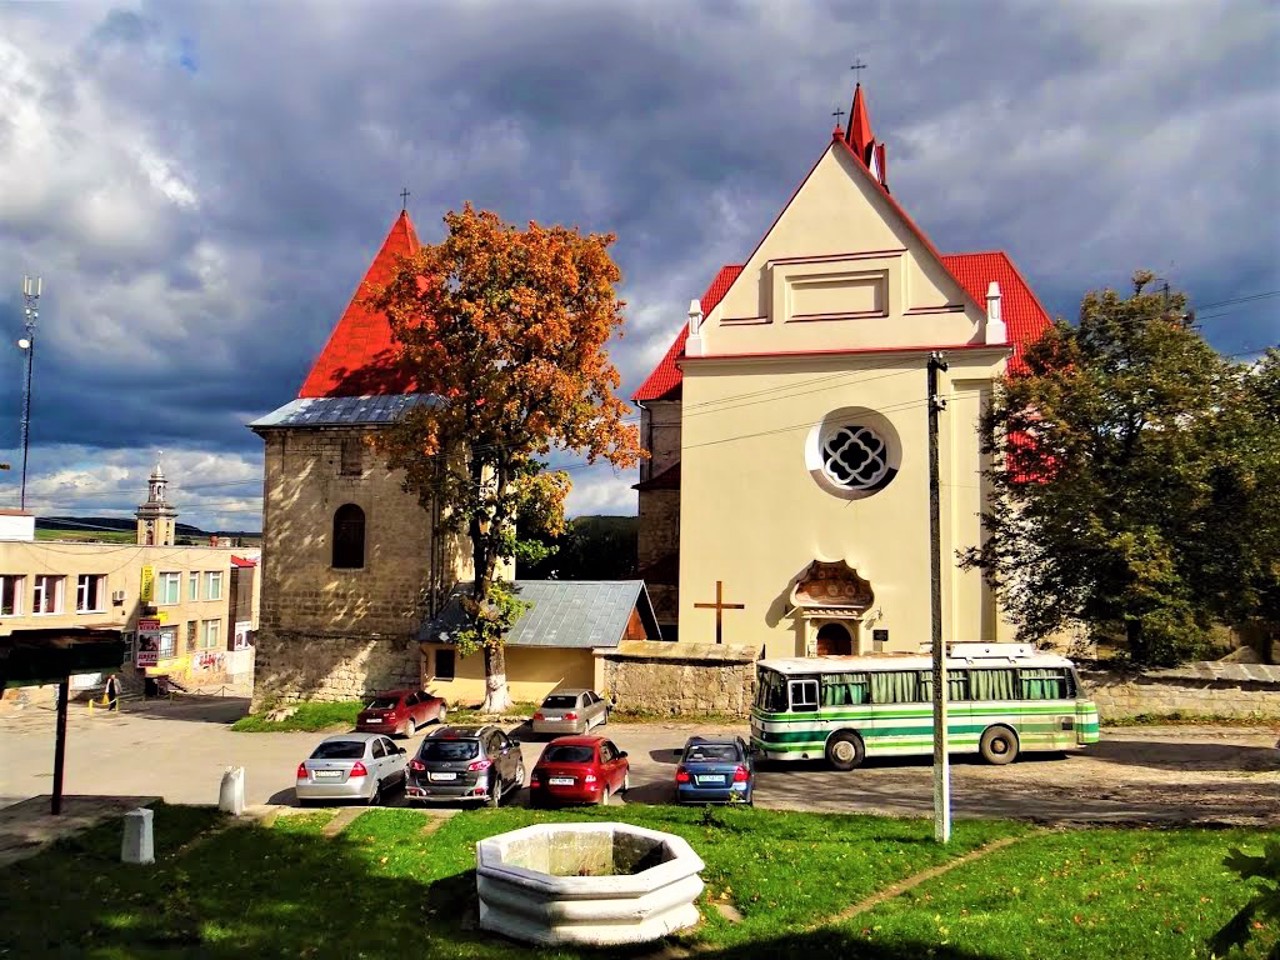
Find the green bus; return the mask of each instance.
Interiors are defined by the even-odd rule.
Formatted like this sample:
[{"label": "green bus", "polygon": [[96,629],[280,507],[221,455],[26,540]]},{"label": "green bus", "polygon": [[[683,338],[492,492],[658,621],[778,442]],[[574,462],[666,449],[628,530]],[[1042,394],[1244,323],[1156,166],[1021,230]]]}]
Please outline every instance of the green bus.
[{"label": "green bus", "polygon": [[[888,655],[868,657],[832,656],[759,660],[758,689],[751,715],[751,740],[758,757],[770,760],[813,760],[824,758],[836,770],[853,770],[867,757],[933,754],[932,663],[928,655]],[[1072,751],[1099,739],[1097,705],[1081,696],[1075,665],[1066,657],[1036,652],[1030,645],[952,643],[947,660],[949,754],[979,753],[991,764],[1007,764],[1023,751]]]}]

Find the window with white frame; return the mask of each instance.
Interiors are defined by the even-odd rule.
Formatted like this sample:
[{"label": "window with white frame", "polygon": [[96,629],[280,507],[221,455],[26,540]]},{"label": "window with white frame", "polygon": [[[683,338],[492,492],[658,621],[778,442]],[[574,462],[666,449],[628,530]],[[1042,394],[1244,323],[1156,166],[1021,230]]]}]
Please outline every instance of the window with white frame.
[{"label": "window with white frame", "polygon": [[25,577],[16,575],[0,575],[0,616],[20,616],[23,612],[22,597],[23,599]]},{"label": "window with white frame", "polygon": [[220,600],[222,596],[222,579],[223,575],[221,571],[210,571],[205,573],[205,600]]},{"label": "window with white frame", "polygon": [[165,627],[160,629],[160,637],[158,659],[170,659],[176,657],[177,633],[177,627]]},{"label": "window with white frame", "polygon": [[156,588],[157,604],[162,605],[171,605],[178,604],[181,599],[181,572],[162,572],[158,575]]},{"label": "window with white frame", "polygon": [[79,613],[100,612],[105,611],[106,595],[106,575],[89,574],[77,576],[77,586],[76,609]]},{"label": "window with white frame", "polygon": [[35,575],[34,582],[32,613],[38,615],[60,613],[63,608],[63,599],[64,577],[53,575]]},{"label": "window with white frame", "polygon": [[200,638],[200,647],[204,650],[209,650],[218,649],[220,645],[220,636],[221,620],[216,619],[204,620]]},{"label": "window with white frame", "polygon": [[190,601],[195,601],[199,599],[199,572],[190,572],[188,578],[188,595],[187,599]]}]

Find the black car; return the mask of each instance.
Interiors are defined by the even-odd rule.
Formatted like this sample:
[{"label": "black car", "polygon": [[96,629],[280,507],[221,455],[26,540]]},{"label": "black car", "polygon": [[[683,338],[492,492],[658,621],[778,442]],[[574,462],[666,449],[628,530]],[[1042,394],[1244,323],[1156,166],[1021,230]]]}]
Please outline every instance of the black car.
[{"label": "black car", "polygon": [[525,769],[518,741],[511,739],[497,725],[479,726],[448,726],[435,729],[422,741],[416,754],[409,764],[405,793],[408,804],[455,800],[477,800],[496,808],[505,795],[524,786]]}]

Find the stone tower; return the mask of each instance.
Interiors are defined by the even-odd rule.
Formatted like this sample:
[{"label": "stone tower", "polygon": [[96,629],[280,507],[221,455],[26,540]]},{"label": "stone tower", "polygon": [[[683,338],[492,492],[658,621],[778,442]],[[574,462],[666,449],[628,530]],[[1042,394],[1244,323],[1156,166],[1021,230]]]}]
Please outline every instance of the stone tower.
[{"label": "stone tower", "polygon": [[166,499],[167,480],[164,475],[161,465],[157,463],[149,478],[147,501],[139,506],[135,514],[137,522],[136,541],[138,545],[174,546],[177,511]]}]

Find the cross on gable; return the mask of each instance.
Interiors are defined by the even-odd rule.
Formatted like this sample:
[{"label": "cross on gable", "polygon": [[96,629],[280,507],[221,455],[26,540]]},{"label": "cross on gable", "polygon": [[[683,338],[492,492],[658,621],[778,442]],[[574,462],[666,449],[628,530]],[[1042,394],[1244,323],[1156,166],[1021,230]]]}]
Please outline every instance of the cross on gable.
[{"label": "cross on gable", "polygon": [[402,199],[402,211],[407,210],[407,198],[411,195],[407,188],[402,189],[400,195]]},{"label": "cross on gable", "polygon": [[841,108],[837,108],[831,115],[836,118],[836,125],[839,126],[841,125],[843,116],[846,112]]},{"label": "cross on gable", "polygon": [[723,598],[723,582],[718,580],[716,584],[716,601],[712,603],[695,602],[694,607],[700,609],[714,609],[716,613],[716,644],[722,644],[722,614],[725,609],[745,609],[745,605],[740,603],[724,603]]},{"label": "cross on gable", "polygon": [[855,77],[860,79],[860,71],[867,69],[867,65],[859,58],[855,58],[854,62],[851,66],[850,69],[855,72]]}]

